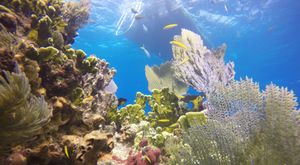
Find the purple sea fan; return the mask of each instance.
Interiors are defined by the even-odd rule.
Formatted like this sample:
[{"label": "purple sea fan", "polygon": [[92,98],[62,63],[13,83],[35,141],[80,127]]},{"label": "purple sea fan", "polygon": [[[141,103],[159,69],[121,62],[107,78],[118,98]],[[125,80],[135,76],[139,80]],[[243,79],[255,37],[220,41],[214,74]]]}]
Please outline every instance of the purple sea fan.
[{"label": "purple sea fan", "polygon": [[224,57],[226,46],[224,43],[221,47],[214,51],[209,50],[204,44],[200,36],[193,32],[182,28],[181,36],[175,36],[174,40],[188,47],[187,49],[174,44],[172,47],[173,52],[175,73],[177,77],[183,81],[188,85],[192,86],[196,91],[208,93],[214,90],[216,85],[219,84],[226,85],[234,79],[235,72],[234,69],[234,63],[232,62],[225,64]]}]

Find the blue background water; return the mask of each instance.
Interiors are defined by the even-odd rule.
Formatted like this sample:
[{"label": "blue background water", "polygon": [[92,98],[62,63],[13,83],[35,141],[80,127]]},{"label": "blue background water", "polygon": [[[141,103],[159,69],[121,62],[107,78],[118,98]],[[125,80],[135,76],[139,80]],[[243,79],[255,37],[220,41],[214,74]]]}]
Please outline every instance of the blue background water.
[{"label": "blue background water", "polygon": [[[226,0],[186,0],[178,3],[179,7],[184,9],[188,17],[194,22],[209,48],[215,48],[225,42],[228,46],[226,55],[226,59],[235,61],[236,79],[242,78],[246,76],[251,77],[260,84],[263,90],[265,85],[272,82],[280,86],[284,86],[295,92],[297,96],[300,96],[300,25],[299,21],[300,11],[300,2],[293,0]],[[117,74],[114,79],[119,88],[116,96],[128,98],[130,104],[133,102],[137,91],[145,93],[149,93],[148,86],[144,70],[145,65],[151,65],[163,63],[164,59],[151,51],[151,58],[148,58],[140,48],[141,45],[131,40],[125,35],[116,36],[115,33],[117,23],[124,10],[124,4],[131,2],[127,0],[92,0],[91,23],[81,29],[74,45],[75,48],[82,49],[89,54],[95,54],[99,57],[107,60],[111,66],[117,69]],[[147,7],[155,11],[159,9],[153,8],[144,1]],[[155,3],[160,3],[164,0],[154,0]],[[139,26],[139,22],[135,22],[134,27]],[[155,26],[155,22],[152,22],[150,27]],[[155,40],[147,42],[155,43]],[[179,32],[178,28],[175,32]]]}]

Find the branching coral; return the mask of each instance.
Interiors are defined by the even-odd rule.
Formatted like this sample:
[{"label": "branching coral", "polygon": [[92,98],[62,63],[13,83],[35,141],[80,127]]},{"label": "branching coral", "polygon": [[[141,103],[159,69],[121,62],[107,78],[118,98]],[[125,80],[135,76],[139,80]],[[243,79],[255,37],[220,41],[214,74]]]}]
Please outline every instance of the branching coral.
[{"label": "branching coral", "polygon": [[142,93],[137,93],[137,97],[136,102],[141,102],[145,107],[146,101],[151,109],[151,110],[148,114],[147,120],[151,123],[151,127],[152,125],[155,129],[157,126],[161,126],[164,129],[168,129],[168,132],[174,130],[170,127],[167,126],[171,126],[174,122],[175,124],[180,115],[184,114],[184,110],[179,104],[179,100],[177,96],[173,93],[169,92],[168,88],[165,88],[161,90],[153,90],[151,96],[140,94]]},{"label": "branching coral", "polygon": [[4,71],[0,77],[0,106],[1,114],[0,120],[1,124],[0,131],[1,143],[2,147],[6,144],[14,143],[23,142],[27,139],[41,133],[40,131],[45,124],[47,124],[50,119],[52,110],[48,108],[47,104],[43,98],[38,98],[30,94],[30,86],[28,80],[24,74],[18,73],[19,74],[6,72]]},{"label": "branching coral", "polygon": [[129,124],[138,123],[142,120],[145,119],[144,111],[140,105],[139,104],[136,104],[132,105],[128,105],[125,107],[120,109],[119,113],[120,117],[120,121],[122,121],[122,126],[123,124],[125,125]]},{"label": "branching coral", "polygon": [[175,58],[174,64],[175,72],[179,79],[191,86],[196,90],[200,92],[208,93],[214,90],[214,89],[217,84],[221,84],[225,85],[233,80],[235,75],[233,62],[225,64],[224,61],[224,57],[226,46],[223,46],[216,51],[212,51],[207,48],[203,43],[203,41],[200,36],[186,29],[182,29],[181,36],[175,36],[174,39],[179,42],[188,45],[188,49],[184,49],[175,45],[172,46],[173,54],[174,60]]}]

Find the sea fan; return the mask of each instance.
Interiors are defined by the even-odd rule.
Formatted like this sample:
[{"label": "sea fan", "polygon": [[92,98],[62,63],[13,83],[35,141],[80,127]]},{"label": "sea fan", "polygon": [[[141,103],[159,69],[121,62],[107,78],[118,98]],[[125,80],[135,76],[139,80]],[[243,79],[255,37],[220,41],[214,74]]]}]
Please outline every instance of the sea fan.
[{"label": "sea fan", "polygon": [[226,86],[221,85],[216,88],[215,92],[208,95],[208,117],[214,120],[216,120],[225,124],[229,123],[237,130],[247,136],[251,131],[257,127],[263,113],[263,96],[259,88],[259,84],[255,83],[250,79],[246,78],[245,80],[237,81],[232,82],[230,85]]},{"label": "sea fan", "polygon": [[184,49],[181,47],[174,45],[172,46],[172,50],[174,59],[173,66],[175,70],[175,75],[181,80],[199,92],[203,92],[208,93],[214,90],[216,85],[220,84],[225,85],[233,81],[235,73],[234,68],[234,62],[224,63],[224,57],[226,49],[226,45],[224,44],[218,49],[213,51],[209,49],[205,46],[201,36],[193,32],[186,29],[181,29],[181,36],[175,36],[174,40],[182,44],[186,44],[189,49]]},{"label": "sea fan", "polygon": [[192,155],[184,155],[189,157],[187,157],[183,160],[184,164],[202,164],[206,165],[215,164],[225,165],[240,164],[250,164],[249,158],[246,152],[246,148],[248,144],[246,140],[245,142],[241,135],[234,131],[228,123],[225,127],[222,123],[213,120],[209,120],[206,125],[200,125],[196,127],[191,127],[184,135],[184,141],[192,147]]},{"label": "sea fan", "polygon": [[261,130],[257,133],[255,135],[253,139],[253,146],[252,150],[256,155],[254,162],[258,164],[300,164],[300,127],[296,120],[300,117],[299,113],[296,109],[297,104],[296,99],[293,92],[289,92],[286,88],[280,88],[273,84],[267,86],[264,92],[264,97],[265,107],[264,109],[265,115],[264,119],[261,123]]},{"label": "sea fan", "polygon": [[289,164],[293,165],[300,164],[300,136],[299,113],[296,109],[297,103],[294,94],[285,88],[280,88],[272,84],[267,86],[265,92],[260,92],[258,84],[254,83],[250,78],[245,80],[236,81],[226,86],[218,86],[215,91],[208,95],[208,122],[204,125],[192,126],[184,135],[184,141],[192,147],[192,153],[190,157],[184,156],[185,164]]},{"label": "sea fan", "polygon": [[175,71],[173,67],[172,68],[172,63],[168,62],[164,63],[159,66],[153,65],[155,66],[151,67],[147,65],[145,67],[145,72],[148,83],[148,87],[149,91],[151,91],[155,89],[159,89],[160,90],[164,88],[169,88],[170,91],[175,93],[178,97],[179,96],[186,94],[187,90],[188,90],[188,86],[177,78],[175,76]]},{"label": "sea fan", "polygon": [[40,98],[33,96],[30,92],[30,86],[28,80],[23,73],[12,73],[4,71],[0,77],[0,136],[1,140],[0,145],[22,142],[40,133],[42,127],[48,122],[50,118],[52,113],[51,109],[48,108],[44,98]]}]

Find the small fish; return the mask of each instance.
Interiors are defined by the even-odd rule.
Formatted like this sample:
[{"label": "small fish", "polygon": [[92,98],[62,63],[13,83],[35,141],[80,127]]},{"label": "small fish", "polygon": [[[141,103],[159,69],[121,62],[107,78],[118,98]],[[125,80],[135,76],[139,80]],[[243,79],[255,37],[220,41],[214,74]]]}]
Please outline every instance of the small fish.
[{"label": "small fish", "polygon": [[69,156],[68,148],[65,144],[64,149],[64,151],[67,158],[71,158]]},{"label": "small fish", "polygon": [[179,124],[177,123],[175,123],[169,126],[171,128],[178,128],[179,126]]},{"label": "small fish", "polygon": [[41,95],[46,95],[46,89],[44,88],[40,88],[36,91]]},{"label": "small fish", "polygon": [[144,46],[143,44],[140,48],[142,49],[147,57],[150,58],[151,56],[149,52]]},{"label": "small fish", "polygon": [[188,47],[186,45],[181,42],[177,41],[171,41],[170,44],[180,47],[184,49],[188,49]]},{"label": "small fish", "polygon": [[164,26],[163,30],[164,28],[164,30],[173,28],[179,25],[177,24],[169,24],[165,26]]},{"label": "small fish", "polygon": [[143,26],[143,30],[146,32],[148,32],[148,29],[146,25],[144,23]]},{"label": "small fish", "polygon": [[167,123],[171,121],[168,119],[161,119],[157,121],[161,123]]},{"label": "small fish", "polygon": [[132,8],[131,7],[131,12],[135,14],[139,13],[138,12],[136,9]]},{"label": "small fish", "polygon": [[179,63],[178,62],[178,66],[184,64],[189,61],[189,57],[188,56],[184,56],[186,57]]},{"label": "small fish", "polygon": [[127,101],[127,99],[123,98],[119,98],[118,101],[118,106],[124,105]]},{"label": "small fish", "polygon": [[82,103],[85,104],[92,101],[93,100],[93,96],[89,96],[85,98],[82,100]]},{"label": "small fish", "polygon": [[144,18],[144,16],[140,14],[137,14],[135,17],[136,20],[139,20]]},{"label": "small fish", "polygon": [[150,158],[146,155],[144,155],[143,158],[149,162],[151,165],[151,161]]}]

